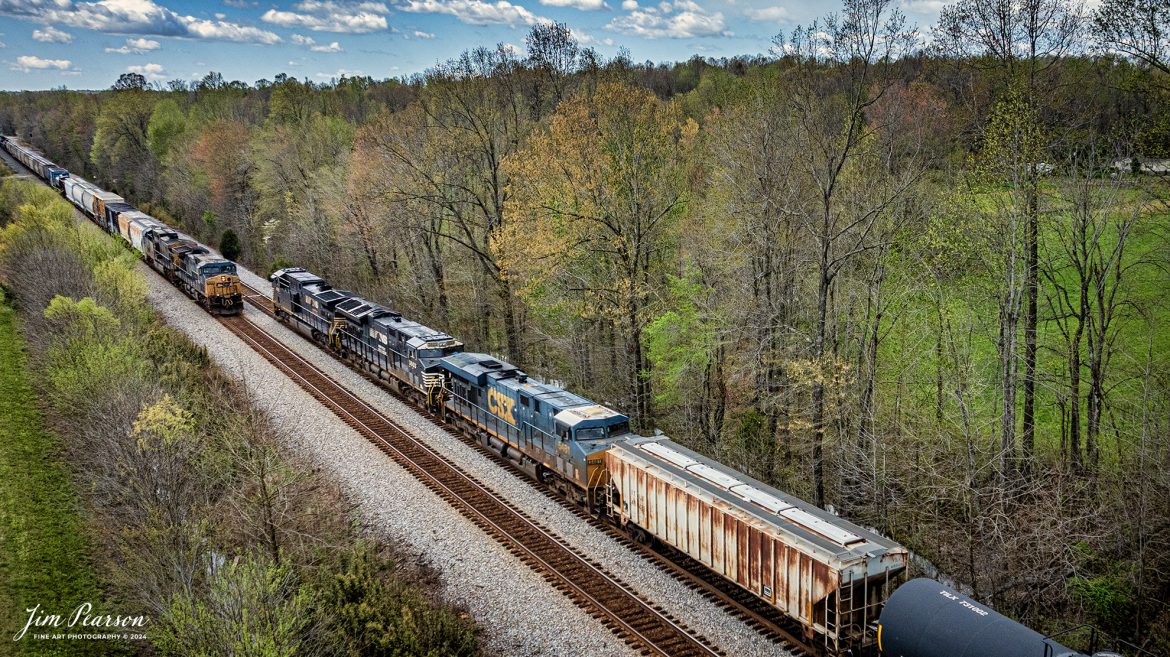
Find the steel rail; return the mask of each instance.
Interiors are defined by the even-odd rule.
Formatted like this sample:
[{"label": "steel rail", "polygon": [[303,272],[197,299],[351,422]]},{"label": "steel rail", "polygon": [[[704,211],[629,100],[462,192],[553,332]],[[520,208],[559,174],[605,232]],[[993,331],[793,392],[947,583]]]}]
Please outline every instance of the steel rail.
[{"label": "steel rail", "polygon": [[[216,317],[221,322],[353,428],[359,431],[460,512],[521,556],[521,560],[551,580],[555,579],[574,602],[599,618],[630,645],[639,644],[646,654],[713,657],[724,654],[700,635],[690,630],[596,563],[578,554],[563,540],[513,507],[508,501],[365,402],[245,317]],[[385,434],[389,432],[398,436],[397,441]]]}]

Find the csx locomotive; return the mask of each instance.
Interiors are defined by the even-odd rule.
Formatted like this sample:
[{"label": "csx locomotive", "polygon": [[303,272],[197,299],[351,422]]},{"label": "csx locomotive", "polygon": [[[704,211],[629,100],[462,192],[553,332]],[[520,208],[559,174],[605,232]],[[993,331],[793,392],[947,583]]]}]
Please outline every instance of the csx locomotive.
[{"label": "csx locomotive", "polygon": [[149,215],[138,210],[115,193],[102,190],[94,184],[70,173],[11,136],[0,136],[4,149],[51,186],[59,191],[97,225],[109,233],[120,237],[143,256],[149,265],[211,312],[226,315],[238,314],[242,309],[242,288],[234,263],[217,255],[194,239],[176,232]]},{"label": "csx locomotive", "polygon": [[[801,626],[806,640],[820,654],[845,656],[877,652],[890,657],[1084,657],[932,580],[920,579],[896,586],[907,567],[908,551],[898,544],[663,438],[633,435],[627,416],[558,387],[539,381],[513,365],[488,354],[466,352],[459,340],[345,290],[339,290],[302,268],[277,270],[270,278],[276,317],[464,429],[533,476],[619,525],[641,541],[657,541],[691,557],[768,602]],[[72,202],[105,231],[121,237],[155,269],[210,311],[227,315],[242,312],[242,291],[235,264],[128,204],[123,198],[75,176],[11,137],[0,137],[6,150]]]}]

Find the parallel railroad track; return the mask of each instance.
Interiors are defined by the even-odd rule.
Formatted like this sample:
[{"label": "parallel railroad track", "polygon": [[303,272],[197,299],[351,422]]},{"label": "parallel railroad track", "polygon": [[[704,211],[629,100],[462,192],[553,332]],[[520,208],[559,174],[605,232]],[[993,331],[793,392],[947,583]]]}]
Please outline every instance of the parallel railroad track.
[{"label": "parallel railroad track", "polygon": [[725,657],[724,653],[657,605],[645,599],[601,565],[578,553],[547,528],[517,509],[477,479],[416,438],[243,316],[216,318],[352,428],[359,432],[473,523],[504,545],[509,551],[643,655],[657,655],[673,657]]},{"label": "parallel railroad track", "polygon": [[[595,516],[549,487],[534,480],[509,461],[462,431],[453,430],[433,414],[414,403],[393,386],[360,368],[353,368],[361,375],[413,409],[438,427],[505,469],[530,487],[613,539],[679,582],[716,604],[783,649],[795,655],[815,655],[819,652],[802,639],[799,626],[762,600],[688,556],[666,547],[651,546],[635,541],[613,524]],[[241,282],[246,290],[245,300],[270,317],[275,317],[271,297]],[[351,364],[332,352],[325,351],[345,366]]]},{"label": "parallel railroad track", "polygon": [[[454,491],[449,491],[416,465],[407,469],[479,526],[502,542],[514,554],[595,616],[630,645],[642,645],[641,653],[647,655],[724,655],[721,650],[707,646],[701,636],[690,632],[658,607],[642,598],[596,564],[575,554],[556,537],[516,509],[510,511],[531,525],[534,534],[546,536],[547,542],[560,544],[563,560],[583,563],[613,588],[622,590],[626,597],[625,608],[642,609],[647,619],[628,621],[615,616],[615,610],[601,607],[602,600],[578,589],[573,580],[538,566],[545,563],[535,554],[501,537],[502,528],[464,501],[455,501]],[[533,488],[630,549],[644,559],[655,563],[664,571],[742,619],[750,626],[791,652],[813,655],[815,651],[787,629],[785,619],[764,603],[685,556],[674,556],[678,563],[660,552],[631,540],[611,524],[604,522],[523,474],[509,462],[462,433],[452,431],[431,414],[411,403],[413,408],[450,434],[505,468]],[[290,376],[349,425],[368,438],[397,462],[406,458],[361,418],[365,417],[376,426],[381,423],[391,432],[418,444],[415,439],[259,328],[241,317],[216,317],[264,357]],[[247,291],[243,299],[269,316],[275,316],[270,296],[240,282]],[[275,356],[281,353],[315,373],[325,389],[314,387]],[[457,472],[501,505],[507,504],[452,463],[422,446],[435,459]],[[331,388],[355,401],[360,411],[356,415],[342,409],[323,391]],[[0,157],[16,172],[24,171],[39,183],[47,184],[0,148]],[[360,369],[361,374],[401,400],[408,402],[399,392]],[[659,616],[658,629],[641,630],[655,616]],[[653,635],[666,634],[667,640],[654,644]],[[670,640],[672,626],[676,636]]]}]

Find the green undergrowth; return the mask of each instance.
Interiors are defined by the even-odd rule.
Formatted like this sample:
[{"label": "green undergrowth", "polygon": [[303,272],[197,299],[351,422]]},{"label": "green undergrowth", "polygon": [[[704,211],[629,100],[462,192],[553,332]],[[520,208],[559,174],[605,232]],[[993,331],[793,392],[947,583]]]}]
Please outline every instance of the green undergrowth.
[{"label": "green undergrowth", "polygon": [[0,292],[0,636],[0,655],[79,655],[106,654],[104,645],[98,642],[57,642],[33,639],[31,630],[19,641],[12,640],[30,618],[26,610],[40,605],[41,609],[64,615],[86,601],[101,609],[95,575],[88,560],[88,547],[79,511],[77,495],[71,483],[67,467],[58,454],[58,438],[45,429],[26,362],[23,342],[17,330],[16,314]]},{"label": "green undergrowth", "polygon": [[[1,525],[34,526],[44,514],[63,542],[41,558],[0,541],[0,573],[38,573],[31,594],[0,589],[0,614],[51,590],[45,606],[105,587],[120,597],[105,613],[146,616],[148,646],[70,641],[62,655],[117,649],[190,657],[246,654],[266,657],[392,655],[399,657],[479,656],[478,628],[465,612],[438,597],[433,572],[406,560],[394,545],[366,535],[335,484],[277,446],[297,426],[275,424],[249,400],[244,390],[213,365],[206,350],[165,324],[147,300],[147,283],[130,252],[89,223],[77,224],[67,204],[30,183],[9,180],[0,186],[0,208],[14,208],[0,232],[0,277],[11,292],[20,316],[5,308],[4,358],[19,363],[18,323],[30,355],[16,394],[0,389],[0,418],[8,419],[8,404],[33,415],[12,414],[19,426],[40,423],[55,430],[61,442],[50,442],[44,429],[28,439],[6,440],[0,451],[40,438],[39,450],[5,462],[19,477],[0,471],[0,508],[19,511]],[[19,504],[29,491],[51,496],[27,510]],[[69,492],[70,475],[85,494],[81,499]],[[93,569],[76,573],[88,555]],[[39,396],[43,418],[32,410]],[[24,562],[7,564],[9,552]],[[0,657],[8,646],[0,636]]]}]

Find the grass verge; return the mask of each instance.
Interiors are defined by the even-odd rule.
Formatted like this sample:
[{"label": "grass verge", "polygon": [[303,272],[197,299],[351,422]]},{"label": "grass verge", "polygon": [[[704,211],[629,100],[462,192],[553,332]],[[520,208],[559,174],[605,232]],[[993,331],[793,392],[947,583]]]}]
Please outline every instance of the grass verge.
[{"label": "grass verge", "polygon": [[0,655],[56,655],[99,654],[98,647],[87,642],[33,640],[29,635],[16,642],[12,638],[23,628],[30,615],[24,610],[39,605],[52,613],[68,614],[84,601],[101,607],[96,594],[95,576],[88,561],[83,524],[77,510],[77,499],[66,467],[58,453],[57,437],[46,431],[26,364],[23,341],[17,330],[15,313],[0,293]]}]

